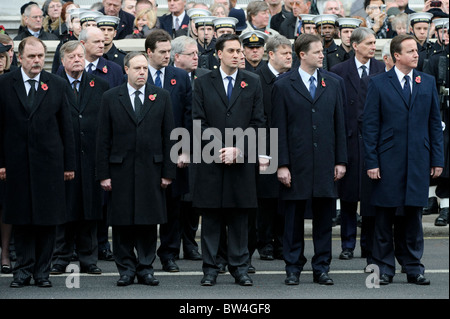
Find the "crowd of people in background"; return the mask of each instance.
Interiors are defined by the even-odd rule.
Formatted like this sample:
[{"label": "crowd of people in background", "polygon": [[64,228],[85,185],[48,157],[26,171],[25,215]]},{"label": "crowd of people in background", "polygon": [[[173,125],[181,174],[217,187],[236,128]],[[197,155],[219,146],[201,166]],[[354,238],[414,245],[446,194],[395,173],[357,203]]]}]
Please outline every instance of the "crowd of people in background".
[{"label": "crowd of people in background", "polygon": [[[286,264],[286,285],[297,285],[305,262],[303,219],[313,218],[315,254],[312,259],[314,282],[330,286],[331,228],[340,224],[342,250],[339,259],[352,260],[357,242],[357,227],[361,227],[361,256],[367,260],[366,272],[373,272],[376,264],[381,270],[380,284],[389,284],[394,276],[396,259],[412,284],[428,285],[422,264],[423,242],[420,221],[423,214],[436,214],[435,226],[447,226],[449,215],[448,116],[449,0],[426,0],[420,13],[409,9],[408,0],[356,0],[347,11],[340,0],[254,0],[242,10],[236,0],[213,0],[209,3],[183,0],[167,0],[168,13],[158,13],[158,0],[104,0],[87,9],[73,1],[47,0],[42,7],[32,0],[20,7],[21,22],[18,30],[0,29],[0,194],[1,272],[15,274],[11,287],[28,286],[32,277],[38,287],[52,287],[49,275],[63,274],[70,263],[79,260],[82,272],[101,275],[98,260],[115,261],[120,275],[117,286],[126,286],[135,282],[154,286],[160,283],[154,276],[153,261],[159,257],[163,271],[179,272],[178,258],[203,261],[201,286],[215,286],[218,274],[228,270],[238,284],[251,287],[252,259],[255,250],[263,260],[283,259]],[[193,154],[180,151],[176,162],[170,161],[168,150],[175,144],[167,135],[174,127],[193,132],[193,120],[200,120],[202,132],[212,126],[225,134],[225,128],[278,128],[278,172],[264,175],[271,154],[261,150],[256,164],[245,163],[247,152],[225,143],[219,153],[220,163],[193,163]],[[431,135],[413,135],[402,148],[392,142],[396,137],[388,120],[374,116],[386,111],[389,116],[405,116],[384,110],[384,103],[402,103],[393,87],[380,92],[381,75],[390,76],[399,70],[411,77],[398,89],[421,84],[429,90],[427,98],[417,97],[428,109],[426,124],[414,116],[417,125]],[[45,41],[59,41],[50,72],[44,71]],[[115,40],[146,39],[140,52],[125,52]],[[408,147],[418,149],[417,138],[427,147],[422,164],[409,159]],[[377,39],[389,39],[378,61],[375,57]],[[38,107],[44,96],[54,113],[48,114]],[[414,51],[416,62],[406,61],[405,47]],[[404,100],[412,113],[414,88]],[[195,238],[202,218],[201,250]],[[404,158],[381,154],[392,148]],[[16,80],[24,82],[20,90],[9,85]],[[389,169],[375,170],[387,162],[397,169]],[[413,134],[405,126],[395,134]],[[112,249],[107,230],[113,226]],[[9,109],[26,106],[19,115]],[[18,187],[24,183],[28,185],[19,195]],[[121,102],[126,110],[119,112],[116,108]],[[375,125],[387,129],[375,133]],[[423,177],[424,162],[429,174]],[[395,224],[395,234],[388,230]],[[14,41],[21,42],[16,51]],[[160,107],[151,109],[150,102]]]}]

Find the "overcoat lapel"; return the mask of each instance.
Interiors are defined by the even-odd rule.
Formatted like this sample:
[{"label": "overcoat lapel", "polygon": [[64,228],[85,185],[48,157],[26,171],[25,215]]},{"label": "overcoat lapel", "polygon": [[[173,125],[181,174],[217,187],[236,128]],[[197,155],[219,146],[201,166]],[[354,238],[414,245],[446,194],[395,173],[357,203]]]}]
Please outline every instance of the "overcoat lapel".
[{"label": "overcoat lapel", "polygon": [[27,94],[25,88],[21,71],[17,71],[15,76],[14,79],[16,83],[13,86],[20,101],[25,110],[29,113],[29,110],[27,104]]},{"label": "overcoat lapel", "polygon": [[219,69],[214,69],[211,74],[212,84],[216,91],[218,92],[223,104],[223,105],[227,107],[229,103],[226,94],[222,79],[220,73]]},{"label": "overcoat lapel", "polygon": [[409,101],[406,101],[406,99],[402,91],[402,88],[399,81],[394,69],[393,67],[389,72],[388,70],[388,76],[390,80],[392,88],[393,86],[397,92],[404,102],[405,103],[405,107],[409,108]]},{"label": "overcoat lapel", "polygon": [[49,82],[49,78],[46,72],[47,71],[42,71],[40,75],[40,81],[38,84],[38,86],[36,94],[36,99],[34,104],[31,110],[31,113],[30,115],[31,117],[40,105],[45,96],[50,85]]},{"label": "overcoat lapel", "polygon": [[128,92],[127,85],[126,83],[121,86],[121,87],[119,91],[119,100],[122,106],[126,111],[130,117],[132,121],[136,124],[137,122],[137,117],[136,117]]},{"label": "overcoat lapel", "polygon": [[[291,82],[292,87],[300,94],[305,98],[311,103],[313,103],[313,100],[309,91],[305,86],[302,80],[298,71],[294,70],[290,76]],[[317,95],[317,91],[316,89],[316,93]]]}]

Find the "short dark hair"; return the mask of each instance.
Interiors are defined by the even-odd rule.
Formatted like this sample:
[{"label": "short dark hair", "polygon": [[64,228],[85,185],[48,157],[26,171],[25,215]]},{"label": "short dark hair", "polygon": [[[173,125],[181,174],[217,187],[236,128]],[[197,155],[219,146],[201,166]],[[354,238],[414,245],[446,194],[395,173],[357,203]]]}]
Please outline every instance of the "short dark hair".
[{"label": "short dark hair", "polygon": [[23,56],[23,52],[26,44],[29,42],[36,42],[41,43],[44,48],[44,52],[46,55],[47,51],[47,47],[44,42],[40,39],[33,36],[29,36],[25,38],[19,43],[18,50],[18,54],[21,56]]},{"label": "short dark hair", "polygon": [[152,52],[154,52],[156,48],[157,42],[170,42],[172,41],[172,37],[170,36],[168,32],[162,29],[156,29],[150,33],[146,38],[145,43],[145,51],[147,52],[149,48]]},{"label": "short dark hair", "polygon": [[132,51],[128,53],[127,54],[124,58],[124,66],[129,67],[130,65],[130,60],[137,56],[143,55],[148,61],[148,57],[147,54],[139,51]]},{"label": "short dark hair", "polygon": [[[365,0],[364,3],[364,9],[365,9],[371,4],[369,3],[373,0]],[[381,0],[383,4],[385,4],[385,0]]]},{"label": "short dark hair", "polygon": [[406,40],[412,39],[412,40],[416,41],[413,35],[405,34],[407,35],[398,35],[394,37],[391,41],[390,50],[391,56],[393,60],[394,64],[396,61],[394,53],[401,53],[402,49],[402,42]]},{"label": "short dark hair", "polygon": [[300,57],[300,52],[308,52],[310,48],[311,43],[316,42],[322,42],[321,38],[319,36],[311,34],[301,34],[295,41],[294,45],[294,49],[297,56]]},{"label": "short dark hair", "polygon": [[216,52],[220,50],[222,52],[226,41],[237,41],[241,42],[239,36],[235,34],[223,34],[217,39],[215,47]]}]

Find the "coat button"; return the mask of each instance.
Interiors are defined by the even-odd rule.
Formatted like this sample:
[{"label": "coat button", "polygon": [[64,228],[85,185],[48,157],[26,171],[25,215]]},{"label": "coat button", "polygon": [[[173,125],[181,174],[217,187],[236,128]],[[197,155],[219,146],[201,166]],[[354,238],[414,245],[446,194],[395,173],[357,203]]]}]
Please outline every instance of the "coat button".
[{"label": "coat button", "polygon": [[314,147],[317,148],[317,143],[313,143]]},{"label": "coat button", "polygon": [[229,116],[232,114],[229,112],[227,112],[226,115]]},{"label": "coat button", "polygon": [[313,130],[316,130],[318,128],[316,127],[318,126],[314,125],[312,126]]},{"label": "coat button", "polygon": [[313,114],[315,111],[314,107],[312,110]]},{"label": "coat button", "polygon": [[79,118],[82,118],[83,117],[82,114],[79,114]]}]

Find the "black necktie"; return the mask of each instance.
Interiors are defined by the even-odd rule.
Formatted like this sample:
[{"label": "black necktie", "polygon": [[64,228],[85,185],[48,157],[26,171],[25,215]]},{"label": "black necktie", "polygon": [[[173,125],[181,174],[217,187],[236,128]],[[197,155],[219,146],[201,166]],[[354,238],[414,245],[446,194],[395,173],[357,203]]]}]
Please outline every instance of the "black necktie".
[{"label": "black necktie", "polygon": [[403,93],[405,97],[405,98],[409,105],[410,100],[411,92],[409,80],[409,76],[407,75],[404,76],[405,82],[405,83],[403,87]]},{"label": "black necktie", "polygon": [[227,93],[227,97],[229,102],[230,102],[233,88],[233,84],[232,82],[233,78],[230,76],[225,77],[229,80],[228,84]]},{"label": "black necktie", "polygon": [[136,92],[135,90],[135,97],[134,101],[135,113],[138,118],[139,118],[141,112],[142,106],[142,102],[139,96],[141,92],[137,90]]},{"label": "black necktie", "polygon": [[362,72],[361,78],[363,78],[367,76],[367,70],[366,72],[367,67],[364,65],[361,66]]},{"label": "black necktie", "polygon": [[92,67],[94,66],[93,63],[89,63],[88,65],[87,72],[91,74],[93,73]]},{"label": "black necktie", "polygon": [[27,97],[28,107],[31,109],[33,107],[35,99],[36,93],[35,83],[38,81],[30,79],[28,81],[31,87],[28,93],[28,99]]}]

